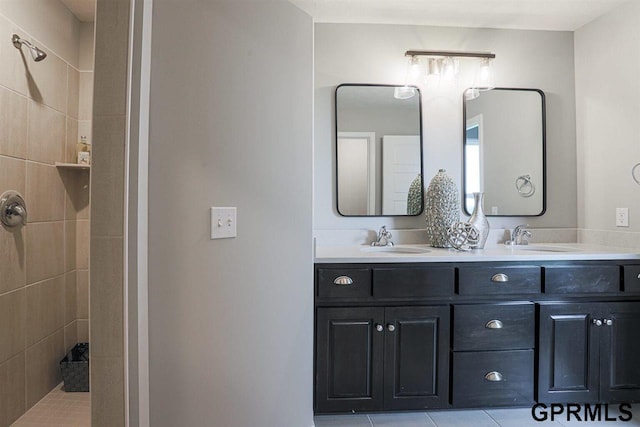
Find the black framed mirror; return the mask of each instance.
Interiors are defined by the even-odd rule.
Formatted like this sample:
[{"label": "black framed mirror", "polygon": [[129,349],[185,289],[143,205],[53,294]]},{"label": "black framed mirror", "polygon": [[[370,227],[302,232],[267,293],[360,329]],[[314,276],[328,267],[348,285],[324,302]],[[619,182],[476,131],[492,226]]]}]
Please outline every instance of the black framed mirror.
[{"label": "black framed mirror", "polygon": [[463,113],[463,206],[466,213],[471,214],[474,209],[473,192],[484,192],[484,213],[489,216],[542,216],[546,209],[546,135],[545,96],[543,91],[538,89],[506,88],[496,88],[491,90],[468,89],[464,94]]},{"label": "black framed mirror", "polygon": [[423,212],[423,167],[421,95],[417,87],[371,84],[341,84],[335,90],[336,188],[338,213],[343,216],[415,216]]}]

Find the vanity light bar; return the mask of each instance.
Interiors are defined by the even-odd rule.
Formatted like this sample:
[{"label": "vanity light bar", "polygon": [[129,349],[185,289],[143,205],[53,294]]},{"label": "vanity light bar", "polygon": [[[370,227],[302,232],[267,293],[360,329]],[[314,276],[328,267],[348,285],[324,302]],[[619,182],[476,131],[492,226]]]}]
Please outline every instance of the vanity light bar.
[{"label": "vanity light bar", "polygon": [[451,51],[438,51],[416,50],[410,50],[405,52],[405,56],[413,57],[418,56],[450,57],[460,57],[477,58],[481,58],[494,59],[496,55],[490,52],[473,52]]}]

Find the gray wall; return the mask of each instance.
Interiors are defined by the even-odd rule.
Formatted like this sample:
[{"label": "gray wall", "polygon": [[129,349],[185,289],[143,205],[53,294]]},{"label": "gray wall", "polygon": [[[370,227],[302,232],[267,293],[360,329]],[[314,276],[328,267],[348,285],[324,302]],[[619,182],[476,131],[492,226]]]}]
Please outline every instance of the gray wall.
[{"label": "gray wall", "polygon": [[[608,232],[619,231],[640,233],[640,187],[631,179],[631,168],[640,161],[640,65],[640,2],[631,2],[580,29],[575,33],[577,129],[579,199],[578,210],[579,227],[587,230]],[[615,228],[615,207],[629,207],[630,228]],[[615,244],[624,244],[622,236],[604,242]],[[637,233],[628,243],[639,245]]]},{"label": "gray wall", "polygon": [[[497,56],[495,62],[497,86],[542,89],[547,96],[547,175],[548,181],[547,212],[543,217],[526,219],[534,227],[576,227],[576,189],[575,114],[573,32],[497,30],[398,25],[356,24],[315,24],[315,61],[314,230],[349,229],[377,229],[383,223],[392,228],[424,228],[424,217],[400,218],[343,218],[337,214],[334,190],[335,186],[333,100],[335,86],[341,83],[377,83],[400,84],[404,82],[406,59],[403,52],[410,49],[493,51]],[[425,184],[443,167],[460,186],[462,177],[462,93],[473,77],[463,71],[458,85],[438,88],[422,86],[423,108]],[[495,218],[490,220],[492,228],[510,227],[523,222],[522,218]]]},{"label": "gray wall", "polygon": [[[310,17],[286,1],[212,0],[205,1],[155,0],[153,15],[149,166],[149,312],[151,426],[312,426],[313,328],[312,244],[312,166],[313,25]],[[238,238],[210,241],[210,206],[236,206],[238,210]]]}]

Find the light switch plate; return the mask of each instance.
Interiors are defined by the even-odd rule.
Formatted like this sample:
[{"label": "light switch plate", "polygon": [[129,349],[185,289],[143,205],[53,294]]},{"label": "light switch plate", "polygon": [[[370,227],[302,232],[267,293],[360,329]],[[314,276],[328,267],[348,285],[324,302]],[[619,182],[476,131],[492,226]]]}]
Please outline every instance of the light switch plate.
[{"label": "light switch plate", "polygon": [[235,238],[237,235],[237,211],[236,207],[211,207],[211,239]]},{"label": "light switch plate", "polygon": [[616,208],[616,226],[619,227],[629,227],[629,209],[627,208]]}]

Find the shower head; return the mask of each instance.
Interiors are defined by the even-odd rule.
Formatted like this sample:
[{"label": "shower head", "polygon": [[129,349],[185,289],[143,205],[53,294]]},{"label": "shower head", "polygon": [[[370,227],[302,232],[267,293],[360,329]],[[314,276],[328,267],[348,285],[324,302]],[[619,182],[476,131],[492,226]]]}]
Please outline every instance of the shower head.
[{"label": "shower head", "polygon": [[12,39],[14,46],[19,50],[23,44],[29,48],[33,59],[37,62],[41,61],[46,58],[47,54],[37,47],[33,45],[33,44],[26,40],[21,39],[17,34],[13,34]]}]

